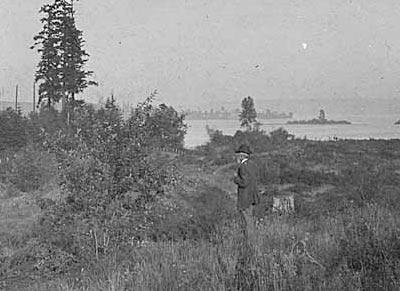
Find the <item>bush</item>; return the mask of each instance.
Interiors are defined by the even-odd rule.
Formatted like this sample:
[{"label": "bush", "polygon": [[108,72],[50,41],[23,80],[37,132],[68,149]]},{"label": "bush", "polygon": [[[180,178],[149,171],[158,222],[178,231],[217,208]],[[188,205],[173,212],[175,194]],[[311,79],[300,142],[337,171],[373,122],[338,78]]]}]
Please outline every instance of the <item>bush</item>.
[{"label": "bush", "polygon": [[[60,112],[54,108],[46,105],[40,108],[39,111],[30,113],[29,116],[30,133],[31,137],[37,139],[40,135],[40,131],[44,131],[52,134],[66,127],[65,120]],[[40,142],[40,139],[36,141]]]},{"label": "bush", "polygon": [[291,134],[289,134],[287,130],[282,127],[270,132],[270,139],[272,144],[280,146],[287,144],[287,143],[289,139],[293,139],[295,137]]},{"label": "bush", "polygon": [[163,103],[158,106],[153,106],[153,101],[157,93],[155,90],[144,102],[138,104],[136,108],[132,110],[126,125],[128,126],[130,130],[135,130],[140,129],[141,133],[145,139],[140,141],[145,142],[149,145],[159,147],[168,147],[182,149],[184,144],[184,137],[186,133],[187,126],[184,122],[185,115],[178,113],[174,108]]},{"label": "bush", "polygon": [[[128,121],[123,120],[121,112],[113,99],[107,101],[105,107],[95,111],[93,107],[84,105],[75,110],[70,125],[65,129],[53,133],[45,132],[43,147],[55,155],[59,168],[59,179],[65,199],[55,202],[48,200],[41,203],[43,212],[38,229],[41,243],[48,244],[50,249],[55,248],[71,256],[80,264],[106,256],[114,250],[128,247],[149,237],[155,219],[150,210],[159,197],[164,193],[164,186],[172,182],[174,173],[159,167],[148,158],[147,151],[152,135],[148,123],[152,112],[151,99],[139,105]],[[136,197],[129,198],[128,192],[137,192]]]},{"label": "bush", "polygon": [[262,130],[254,130],[252,131],[237,131],[234,136],[234,144],[235,148],[242,144],[248,144],[254,153],[261,152],[265,152],[269,151],[273,149],[270,138],[266,132]]},{"label": "bush", "polygon": [[29,146],[13,154],[9,154],[5,157],[3,157],[2,176],[3,182],[10,183],[22,192],[28,192],[35,191],[47,184],[57,180],[57,165],[53,155],[38,150],[31,146]]},{"label": "bush", "polygon": [[5,110],[0,111],[0,137],[1,135],[0,144],[0,151],[11,150],[15,151],[25,146],[28,142],[28,134],[27,130],[28,126],[28,121],[21,113],[16,111],[9,107]]},{"label": "bush", "polygon": [[234,140],[232,136],[228,135],[224,135],[222,131],[212,129],[207,126],[206,128],[209,136],[210,140],[203,148],[203,154],[207,156],[207,158],[217,165],[222,165],[227,164],[234,161],[233,159],[234,147]]}]

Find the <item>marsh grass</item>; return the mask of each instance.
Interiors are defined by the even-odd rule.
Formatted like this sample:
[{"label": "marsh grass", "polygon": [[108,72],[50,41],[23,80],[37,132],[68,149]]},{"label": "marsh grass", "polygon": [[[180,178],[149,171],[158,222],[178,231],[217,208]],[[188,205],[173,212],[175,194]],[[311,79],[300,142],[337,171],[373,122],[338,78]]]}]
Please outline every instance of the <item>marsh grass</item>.
[{"label": "marsh grass", "polygon": [[[289,160],[286,167],[294,171],[279,172],[281,178],[287,176],[295,186],[291,190],[297,195],[296,213],[288,215],[259,211],[256,234],[246,241],[236,221],[231,191],[227,191],[229,184],[229,170],[217,172],[215,177],[206,177],[200,169],[190,173],[190,166],[183,174],[189,180],[178,199],[185,199],[185,207],[169,209],[156,225],[152,226],[148,236],[133,245],[125,245],[98,257],[89,255],[84,263],[80,262],[80,268],[57,276],[40,276],[31,280],[20,273],[19,281],[8,282],[6,290],[60,291],[131,290],[272,290],[276,291],[325,290],[329,291],[344,290],[400,290],[400,216],[398,204],[398,186],[400,181],[392,172],[398,168],[373,167],[377,164],[383,164],[391,162],[378,160],[354,165],[353,160],[343,161],[344,167],[339,169],[340,179],[327,180],[324,174],[314,175],[312,170],[299,174]],[[1,263],[6,262],[12,271],[12,258],[32,257],[24,243],[30,240],[33,227],[40,211],[36,204],[27,204],[23,201],[28,197],[19,193],[10,197],[3,197],[0,231],[5,235],[1,239]],[[313,161],[325,157],[326,148],[321,147],[306,150],[306,159]],[[317,193],[311,199],[305,194],[315,189],[325,189],[324,185],[333,185],[328,190]],[[61,255],[56,263],[65,260]],[[185,197],[188,193],[193,194],[190,198]],[[299,183],[297,177],[302,177]]]},{"label": "marsh grass", "polygon": [[373,204],[357,209],[349,208],[346,213],[333,217],[325,217],[318,221],[300,220],[294,217],[276,216],[271,215],[258,222],[256,235],[245,242],[238,225],[234,222],[230,222],[219,229],[218,237],[212,241],[143,242],[137,247],[121,252],[117,252],[99,261],[94,260],[74,278],[62,279],[31,285],[29,289],[20,289],[37,291],[41,290],[91,290],[229,290],[372,290],[398,290],[400,281],[400,247],[399,216]]}]

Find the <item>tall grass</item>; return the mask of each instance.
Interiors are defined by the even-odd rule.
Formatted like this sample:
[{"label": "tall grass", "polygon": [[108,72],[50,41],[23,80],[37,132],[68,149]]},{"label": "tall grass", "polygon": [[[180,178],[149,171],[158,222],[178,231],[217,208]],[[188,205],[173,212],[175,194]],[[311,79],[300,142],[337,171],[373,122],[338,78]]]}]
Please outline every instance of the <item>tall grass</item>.
[{"label": "tall grass", "polygon": [[[20,203],[14,207],[15,195],[3,197],[12,204],[6,206],[7,212],[0,213],[0,219],[7,224],[0,227],[0,234],[6,233],[10,239],[0,249],[8,253],[0,253],[0,291],[3,261],[9,270],[20,270],[27,258],[31,273],[39,276],[30,280],[25,280],[23,271],[19,273],[19,285],[7,282],[7,290],[72,290],[76,291],[115,290],[306,290],[398,290],[400,286],[400,217],[396,203],[398,199],[398,180],[393,172],[396,168],[391,169],[373,167],[376,162],[353,166],[349,161],[339,179],[327,180],[325,175],[315,174],[311,171],[301,172],[295,170],[302,167],[284,161],[283,165],[288,171],[277,171],[281,182],[294,182],[299,189],[308,189],[328,182],[337,187],[332,191],[318,194],[312,202],[304,200],[302,190],[295,192],[297,200],[297,212],[288,216],[271,213],[260,215],[255,235],[247,239],[243,237],[239,224],[235,221],[234,201],[227,192],[231,184],[228,174],[215,171],[212,179],[200,171],[185,172],[187,181],[178,194],[152,203],[152,212],[147,212],[148,217],[155,217],[148,226],[147,235],[140,236],[130,244],[130,232],[126,234],[128,243],[113,245],[99,256],[92,250],[90,237],[86,240],[77,240],[77,248],[66,249],[79,252],[79,264],[71,264],[71,268],[52,268],[62,266],[73,256],[63,249],[49,248],[43,243],[61,234],[68,238],[80,233],[61,231],[55,235],[54,231],[38,232],[44,240],[29,237],[37,217],[43,217],[37,206]],[[120,231],[136,226],[132,221],[120,225]],[[36,269],[37,262],[49,262],[44,269]],[[86,186],[84,180],[77,179],[77,186]],[[80,197],[88,192],[82,190],[75,196]],[[28,173],[20,162],[22,170],[16,173]],[[42,270],[48,271],[52,275],[46,277]],[[40,257],[34,255],[41,251]],[[78,178],[86,176],[81,173]]]},{"label": "tall grass", "polygon": [[400,286],[400,218],[396,213],[392,213],[383,208],[371,204],[359,209],[349,207],[346,212],[336,216],[322,218],[318,221],[304,220],[294,217],[276,216],[272,215],[257,223],[257,233],[246,242],[237,224],[232,222],[222,227],[213,241],[144,242],[139,246],[120,253],[116,253],[101,261],[95,261],[78,275],[76,280],[71,279],[59,280],[30,286],[29,290],[88,290],[164,290],[310,290],[398,290]]}]

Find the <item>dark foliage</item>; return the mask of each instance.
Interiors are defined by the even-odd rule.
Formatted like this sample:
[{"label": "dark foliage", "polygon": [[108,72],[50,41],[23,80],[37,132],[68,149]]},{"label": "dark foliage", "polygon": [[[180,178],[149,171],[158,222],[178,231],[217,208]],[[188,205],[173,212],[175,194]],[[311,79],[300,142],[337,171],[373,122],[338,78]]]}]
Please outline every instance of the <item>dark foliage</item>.
[{"label": "dark foliage", "polygon": [[[168,106],[165,104],[161,104],[158,106],[154,106],[153,102],[158,91],[154,91],[144,102],[138,104],[138,106],[132,110],[129,118],[126,124],[127,131],[130,132],[130,137],[135,137],[141,146],[152,147],[162,147],[178,149],[182,149],[184,144],[184,136],[186,133],[187,126],[184,122],[184,115],[177,112],[172,106]],[[140,132],[140,135],[134,136],[136,132]]]},{"label": "dark foliage", "polygon": [[26,146],[29,140],[28,121],[21,113],[16,111],[11,108],[6,108],[8,109],[0,111],[0,151],[9,150],[14,151]]},{"label": "dark foliage", "polygon": [[241,105],[242,106],[242,110],[239,116],[239,120],[241,124],[241,127],[244,127],[248,131],[256,130],[259,126],[257,122],[257,113],[255,109],[254,101],[252,97],[248,96],[243,99]]},{"label": "dark foliage", "polygon": [[[152,225],[158,222],[156,214],[151,209],[163,195],[165,186],[172,182],[174,173],[156,165],[148,157],[148,147],[151,143],[152,133],[157,129],[156,124],[151,122],[154,113],[150,98],[137,106],[129,120],[123,120],[121,112],[114,99],[110,98],[104,107],[95,111],[92,106],[84,105],[75,109],[69,126],[53,133],[44,131],[43,146],[50,153],[55,154],[59,167],[59,179],[66,199],[56,202],[46,201],[42,202],[43,213],[38,230],[41,242],[68,254],[81,263],[107,255],[110,251],[127,247],[147,238],[156,236]],[[168,119],[173,108],[169,108],[166,114]],[[182,123],[171,124],[181,129]],[[162,118],[159,113],[156,118]]]},{"label": "dark foliage", "polygon": [[53,156],[34,148],[33,145],[20,150],[14,154],[5,154],[2,160],[2,168],[0,172],[0,181],[6,184],[10,184],[20,191],[25,192],[31,192],[39,189],[48,183],[57,181],[57,165]]},{"label": "dark foliage", "polygon": [[[45,15],[41,20],[43,28],[34,39],[35,42],[31,49],[36,47],[41,56],[36,74],[36,81],[40,81],[39,88],[39,104],[46,100],[48,107],[62,100],[70,107],[75,99],[75,94],[82,92],[86,87],[97,84],[87,79],[94,73],[83,69],[88,59],[88,54],[83,48],[84,41],[82,35],[82,31],[76,28],[73,6],[71,2],[64,0],[55,0],[50,4],[44,4],[39,11]],[[63,106],[63,110],[67,108]]]}]

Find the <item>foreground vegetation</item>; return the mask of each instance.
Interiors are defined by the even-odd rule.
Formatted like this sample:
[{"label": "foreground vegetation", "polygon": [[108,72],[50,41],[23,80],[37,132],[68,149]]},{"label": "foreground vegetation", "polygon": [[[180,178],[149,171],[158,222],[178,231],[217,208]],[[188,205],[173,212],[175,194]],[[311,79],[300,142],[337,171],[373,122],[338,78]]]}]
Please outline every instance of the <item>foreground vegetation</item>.
[{"label": "foreground vegetation", "polygon": [[[126,121],[112,97],[100,110],[74,98],[87,87],[96,84],[88,78],[94,73],[84,69],[88,55],[83,48],[82,32],[75,25],[73,1],[56,0],[41,7],[43,29],[34,39],[33,48],[37,48],[41,57],[35,79],[39,82],[39,112],[26,117],[11,109],[0,111],[0,289],[9,290],[323,290],[398,290],[400,278],[399,201],[400,141],[349,141],[319,142],[295,139],[284,128],[268,133],[259,130],[253,99],[249,96],[243,100],[240,120],[245,132],[239,131],[233,136],[225,136],[221,131],[209,129],[210,144],[192,151],[183,150],[183,140],[186,130],[183,116],[167,105],[153,105],[154,94],[135,107]],[[257,234],[248,240],[244,239],[238,226],[235,208],[235,191],[231,178],[233,169],[232,152],[240,143],[249,143],[255,152],[263,191],[262,202],[257,208]],[[272,197],[287,192],[294,194],[296,212],[289,215],[272,211]],[[62,102],[62,112],[55,111],[52,105]]]},{"label": "foreground vegetation", "polygon": [[[400,282],[400,230],[399,199],[400,141],[367,140],[363,141],[342,140],[323,142],[295,139],[283,129],[268,133],[258,130],[239,132],[232,136],[225,136],[221,131],[209,129],[210,143],[195,150],[183,150],[182,144],[184,133],[183,118],[168,106],[153,106],[150,98],[133,110],[129,120],[122,120],[118,107],[110,100],[100,111],[84,107],[76,110],[70,125],[44,122],[47,126],[35,127],[45,116],[24,119],[11,115],[30,129],[18,138],[3,143],[1,162],[0,289],[11,290],[398,290]],[[256,208],[257,232],[250,245],[242,236],[235,210],[235,189],[231,179],[234,166],[231,152],[242,142],[249,142],[255,151],[255,158],[260,168],[260,185],[263,190],[262,203]],[[286,214],[272,211],[272,196],[289,192],[295,196],[296,213]],[[162,151],[153,146],[178,149]]]}]

